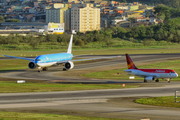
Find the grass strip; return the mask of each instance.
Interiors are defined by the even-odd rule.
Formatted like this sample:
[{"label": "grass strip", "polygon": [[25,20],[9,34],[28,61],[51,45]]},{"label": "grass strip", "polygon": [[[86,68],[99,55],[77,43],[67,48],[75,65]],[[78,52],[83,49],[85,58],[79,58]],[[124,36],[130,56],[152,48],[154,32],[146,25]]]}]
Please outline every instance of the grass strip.
[{"label": "grass strip", "polygon": [[126,120],[124,119],[120,119],[110,118],[94,117],[89,117],[77,116],[65,115],[49,114],[45,114],[31,113],[27,113],[11,112],[0,112],[0,120],[22,120],[26,119],[27,120],[32,120],[30,119],[35,120]]},{"label": "grass strip", "polygon": [[11,60],[0,60],[0,71],[12,70],[27,69],[28,67],[28,63],[31,61],[24,60],[20,60],[15,59]]},{"label": "grass strip", "polygon": [[[90,78],[95,78],[110,79],[129,79],[129,75],[125,72],[123,71],[128,68],[124,68],[122,69],[109,70],[107,71],[95,72],[84,74],[82,76]],[[169,61],[157,63],[145,65],[139,66],[136,67],[141,68],[155,68],[160,69],[158,68],[168,69],[172,69],[174,70],[180,75],[180,71],[179,67],[176,66],[180,66],[180,60],[172,60],[174,61]],[[135,80],[143,80],[143,78],[139,77],[138,78],[136,75]],[[173,78],[172,80],[180,80],[180,76],[178,76],[177,78]],[[117,74],[118,73],[120,74]]]},{"label": "grass strip", "polygon": [[[151,105],[159,106],[170,107],[175,107],[180,108],[180,103],[176,103],[175,100],[175,96],[168,96],[166,97],[158,97],[146,98],[136,99],[135,102],[140,104]],[[178,100],[180,100],[179,97]]]},{"label": "grass strip", "polygon": [[[110,55],[114,54],[116,55],[128,53],[129,54],[150,54],[167,53],[179,53],[180,49],[180,44],[179,46],[175,46],[167,47],[168,46],[160,47],[155,47],[155,46],[150,48],[150,47],[132,48],[126,47],[128,48],[109,48],[95,49],[97,48],[89,49],[81,49],[77,50],[73,49],[72,52],[74,55],[85,54],[102,55]],[[9,55],[22,57],[31,56],[36,56],[44,54],[48,54],[57,53],[65,52],[68,50],[66,49],[57,49],[55,50],[31,50],[27,51],[23,50],[16,50],[12,51],[4,50],[0,50],[0,57],[2,57],[2,55]]]},{"label": "grass strip", "polygon": [[66,91],[83,90],[87,90],[104,89],[115,89],[128,88],[132,88],[139,87],[139,85],[127,85],[124,87],[123,88],[122,84],[80,84],[82,83],[74,84],[66,84],[48,83],[16,83],[16,81],[0,81],[0,92],[3,93],[14,93],[31,92],[39,92],[56,91]]}]

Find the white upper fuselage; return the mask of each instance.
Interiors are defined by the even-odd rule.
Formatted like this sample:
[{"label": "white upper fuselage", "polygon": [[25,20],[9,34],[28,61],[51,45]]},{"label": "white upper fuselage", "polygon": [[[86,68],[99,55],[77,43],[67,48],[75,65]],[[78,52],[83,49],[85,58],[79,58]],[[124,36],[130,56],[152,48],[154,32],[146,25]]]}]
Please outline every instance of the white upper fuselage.
[{"label": "white upper fuselage", "polygon": [[158,79],[159,78],[174,78],[178,76],[179,75],[175,72],[173,71],[175,70],[165,69],[128,69],[124,71],[127,72],[130,74],[132,74],[136,76],[143,77],[150,77],[148,76],[153,77]]}]

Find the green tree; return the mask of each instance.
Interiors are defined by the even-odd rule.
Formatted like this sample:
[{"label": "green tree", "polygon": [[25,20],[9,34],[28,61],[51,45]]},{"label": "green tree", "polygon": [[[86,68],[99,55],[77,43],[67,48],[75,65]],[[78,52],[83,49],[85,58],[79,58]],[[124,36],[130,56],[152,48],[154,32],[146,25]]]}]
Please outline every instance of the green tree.
[{"label": "green tree", "polygon": [[123,3],[127,3],[127,1],[126,0],[122,0]]},{"label": "green tree", "polygon": [[29,44],[29,45],[33,47],[34,50],[39,44],[39,41],[36,39],[32,39]]},{"label": "green tree", "polygon": [[9,19],[11,20],[6,20],[6,22],[20,22],[20,20],[16,19]]},{"label": "green tree", "polygon": [[4,16],[3,18],[0,14],[0,23],[3,22],[4,22]]},{"label": "green tree", "polygon": [[128,21],[132,22],[130,23],[135,23],[135,18],[134,17],[130,17],[129,19],[128,17]]},{"label": "green tree", "polygon": [[150,16],[150,12],[148,10],[146,13],[146,17],[149,17]]},{"label": "green tree", "polygon": [[84,46],[84,41],[81,40],[81,39],[77,39],[79,40],[76,40],[75,45],[78,46]]}]

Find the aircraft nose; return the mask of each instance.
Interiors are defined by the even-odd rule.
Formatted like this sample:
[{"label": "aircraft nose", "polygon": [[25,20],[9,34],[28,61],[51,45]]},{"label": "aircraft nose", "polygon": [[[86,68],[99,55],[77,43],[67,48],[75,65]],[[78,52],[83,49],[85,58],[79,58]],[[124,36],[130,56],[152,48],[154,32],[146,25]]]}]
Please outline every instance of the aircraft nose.
[{"label": "aircraft nose", "polygon": [[178,77],[178,74],[176,72],[176,77]]}]

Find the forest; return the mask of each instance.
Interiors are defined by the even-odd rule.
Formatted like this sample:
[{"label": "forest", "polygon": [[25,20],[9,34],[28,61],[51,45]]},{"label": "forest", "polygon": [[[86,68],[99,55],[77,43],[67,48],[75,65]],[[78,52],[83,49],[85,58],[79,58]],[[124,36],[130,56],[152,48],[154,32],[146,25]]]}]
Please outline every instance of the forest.
[{"label": "forest", "polygon": [[116,1],[123,2],[129,2],[127,3],[137,2],[150,5],[155,5],[162,4],[176,8],[179,8],[180,6],[180,0],[118,0]]}]

